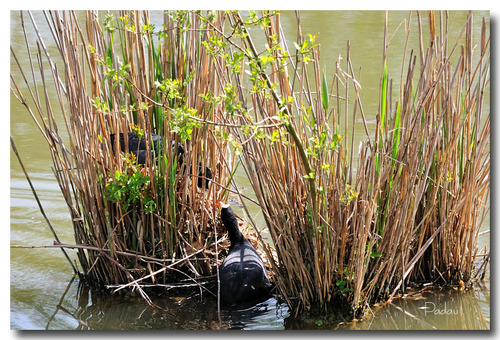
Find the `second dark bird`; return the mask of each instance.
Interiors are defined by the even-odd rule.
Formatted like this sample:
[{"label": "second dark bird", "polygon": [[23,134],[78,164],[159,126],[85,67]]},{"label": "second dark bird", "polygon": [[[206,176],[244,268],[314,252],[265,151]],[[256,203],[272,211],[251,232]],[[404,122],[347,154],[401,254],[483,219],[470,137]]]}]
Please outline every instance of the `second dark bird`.
[{"label": "second dark bird", "polygon": [[[146,142],[147,140],[146,135],[142,135],[140,139],[138,135],[132,131],[127,134],[127,143],[126,143],[124,134],[120,132],[119,136],[120,152],[129,152],[135,155],[137,164],[141,165],[145,165],[148,154]],[[206,167],[204,171],[203,170],[201,164],[198,165],[199,170],[197,183],[198,187],[208,189],[208,185],[213,176],[210,168]],[[161,155],[163,145],[161,136],[151,133],[151,139],[152,145],[149,149],[151,159],[157,158],[157,156]],[[181,144],[177,144],[177,152],[179,163],[179,168],[181,168],[183,164],[185,156],[185,149]],[[115,134],[111,134],[111,145],[114,152],[115,146]],[[171,147],[175,148],[174,140]]]}]

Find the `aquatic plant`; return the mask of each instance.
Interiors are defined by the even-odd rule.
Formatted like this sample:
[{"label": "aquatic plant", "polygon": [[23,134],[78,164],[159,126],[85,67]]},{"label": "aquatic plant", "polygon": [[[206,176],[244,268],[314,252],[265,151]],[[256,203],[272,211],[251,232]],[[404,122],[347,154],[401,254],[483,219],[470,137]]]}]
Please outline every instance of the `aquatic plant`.
[{"label": "aquatic plant", "polygon": [[[292,50],[288,46],[281,27],[279,13],[263,12],[260,16],[251,12],[248,18],[233,12],[230,19],[232,30],[219,33],[217,40],[226,43],[217,55],[226,58],[233,84],[231,91],[239,96],[234,112],[228,112],[229,131],[239,141],[242,160],[268,227],[276,256],[267,248],[279,291],[296,313],[315,310],[325,315],[340,310],[352,316],[362,313],[370,303],[393,297],[407,285],[420,281],[467,285],[476,277],[477,243],[481,221],[488,209],[489,183],[489,115],[483,113],[485,92],[489,82],[489,42],[487,26],[483,24],[480,47],[473,49],[472,14],[466,20],[457,39],[451,41],[450,34],[453,20],[446,11],[437,15],[432,11],[426,24],[417,11],[419,51],[407,51],[407,45],[394,47],[404,49],[398,88],[394,87],[388,71],[389,35],[386,18],[379,106],[375,131],[368,130],[360,95],[362,90],[358,72],[353,67],[348,42],[346,58],[338,58],[333,78],[328,82],[320,60],[320,48],[314,36],[302,34],[298,12],[298,34]],[[354,155],[354,126],[359,119],[367,132],[360,146],[358,155]],[[259,50],[254,42],[257,30],[259,26],[266,46]],[[404,23],[407,44],[410,37],[410,24],[416,14],[411,13]],[[241,129],[257,121],[268,123],[256,129]]]},{"label": "aquatic plant", "polygon": [[[214,69],[225,65],[209,54],[201,43],[209,38],[210,30],[196,12],[164,12],[163,25],[154,26],[148,12],[131,11],[109,12],[43,12],[60,55],[50,56],[31,12],[21,12],[21,22],[24,28],[26,13],[33,22],[36,34],[36,58],[26,70],[19,64],[19,77],[12,76],[13,91],[29,111],[47,142],[53,158],[54,172],[70,211],[75,235],[75,245],[58,245],[76,248],[83,278],[97,286],[118,285],[135,287],[150,301],[140,287],[143,283],[196,285],[215,278],[217,265],[217,243],[225,239],[216,235],[217,213],[213,207],[214,200],[222,197],[221,183],[226,183],[232,161],[218,150],[225,150],[226,141],[216,139],[215,125],[222,111],[218,103],[208,107],[199,94],[221,95],[224,89],[216,78]],[[153,149],[151,133],[159,135],[164,145],[158,153],[147,152],[145,164],[138,164],[131,149],[120,151],[119,138],[114,138],[114,146],[111,136],[122,134],[126,139],[128,131],[146,139],[146,151]],[[197,170],[201,168],[211,168],[212,178],[201,178],[212,183],[207,190],[196,185],[202,173]],[[223,17],[221,13],[214,16],[211,23],[214,29],[221,27]],[[49,98],[48,87],[55,88],[56,98]],[[29,35],[25,34],[29,54],[32,43]],[[57,99],[59,108],[48,104]],[[25,81],[22,87],[18,86],[18,78]],[[182,146],[182,160],[178,155]]]},{"label": "aquatic plant", "polygon": [[[489,185],[489,113],[484,105],[489,86],[489,30],[484,20],[479,44],[475,47],[471,12],[455,40],[449,33],[458,26],[448,12],[430,12],[426,21],[418,11],[402,23],[407,45],[391,47],[402,49],[401,72],[396,81],[391,80],[388,21],[386,16],[379,104],[375,129],[369,130],[361,100],[362,84],[352,61],[348,42],[344,59],[339,57],[331,80],[322,66],[317,36],[302,33],[297,11],[297,36],[291,48],[282,31],[279,12],[200,11],[164,12],[164,26],[158,31],[145,11],[114,14],[87,12],[84,31],[75,12],[46,12],[46,16],[63,60],[65,83],[60,78],[60,71],[48,57],[69,142],[62,143],[53,109],[40,98],[48,98],[43,57],[46,53],[41,37],[37,46],[38,65],[33,61],[31,71],[38,66],[43,87],[29,86],[37,117],[13,78],[13,90],[32,115],[51,148],[56,176],[72,214],[79,260],[88,279],[99,283],[139,287],[143,279],[156,283],[195,281],[215,273],[221,239],[217,232],[214,202],[232,191],[242,196],[232,179],[238,157],[248,177],[265,220],[272,244],[264,242],[260,230],[248,215],[265,252],[279,293],[296,314],[312,310],[326,315],[339,311],[352,317],[362,313],[370,303],[391,298],[410,284],[420,281],[468,285],[485,269],[474,267],[481,255],[477,247],[480,224],[488,209]],[[133,130],[158,133],[166,141],[161,156],[139,167],[130,156],[112,152],[109,135]],[[209,166],[215,174],[208,192],[194,185],[200,167]],[[418,51],[408,51],[410,24],[416,18],[418,26]],[[363,124],[365,134],[358,149],[355,145],[355,124]],[[186,146],[188,158],[181,164],[177,156],[176,143]],[[254,43],[259,33],[264,44]]]}]

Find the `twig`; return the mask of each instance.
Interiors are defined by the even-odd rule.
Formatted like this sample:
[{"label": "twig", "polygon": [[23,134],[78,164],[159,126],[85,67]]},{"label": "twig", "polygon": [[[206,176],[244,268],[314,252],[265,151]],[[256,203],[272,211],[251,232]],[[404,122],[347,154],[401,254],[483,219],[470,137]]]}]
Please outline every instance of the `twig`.
[{"label": "twig", "polygon": [[[54,241],[54,245],[23,246],[25,245],[10,245],[11,248],[37,249],[50,248],[60,248],[77,249],[90,250],[100,252],[111,252],[111,249],[104,248],[100,248],[95,246],[80,244],[65,244],[58,242]],[[118,251],[113,252],[118,255],[133,257],[145,261],[153,261],[159,263],[176,261],[172,259],[163,259],[151,257],[146,256],[117,250]],[[191,259],[191,261],[195,260],[199,260],[203,261],[207,259]],[[176,264],[182,260],[176,260],[178,261],[173,263]],[[195,254],[192,254],[187,257],[193,256]],[[188,258],[183,258],[183,260]]]}]

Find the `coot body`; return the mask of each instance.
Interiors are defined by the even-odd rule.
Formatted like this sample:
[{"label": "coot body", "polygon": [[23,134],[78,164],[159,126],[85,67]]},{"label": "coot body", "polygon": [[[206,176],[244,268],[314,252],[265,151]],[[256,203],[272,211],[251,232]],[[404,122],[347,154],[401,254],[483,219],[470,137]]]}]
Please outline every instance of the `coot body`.
[{"label": "coot body", "polygon": [[239,229],[237,220],[231,207],[226,204],[219,204],[222,206],[221,213],[221,218],[225,227],[228,232],[231,243],[228,255],[219,269],[220,287],[220,292],[223,302],[230,304],[235,304],[257,300],[264,298],[269,294],[269,289],[271,285],[261,258],[248,240],[244,237]]},{"label": "coot body", "polygon": [[[150,140],[147,139],[145,133],[139,140],[139,136],[135,132],[131,132],[127,133],[127,141],[129,142],[125,143],[125,137],[123,133],[119,133],[119,139],[120,151],[133,153],[136,157],[136,163],[140,165],[145,165],[147,157],[147,151],[146,142]],[[197,185],[201,188],[208,189],[208,185],[213,176],[210,168],[206,167],[204,171],[203,170],[201,164],[198,165],[198,176]],[[162,138],[158,135],[151,132],[151,140],[152,144],[149,149],[150,154],[152,159],[154,159],[162,153]],[[172,149],[177,150],[177,154],[179,167],[183,164],[185,153],[184,147],[180,144],[175,145],[175,141],[172,141]],[[113,152],[115,147],[115,134],[110,134]]]},{"label": "coot body", "polygon": [[[125,137],[123,133],[119,133],[119,138],[120,150],[123,152],[128,152],[132,153],[136,156],[136,160],[137,164],[144,165],[146,162],[147,152],[146,141],[147,143],[146,134],[142,135],[140,139],[138,135],[134,132],[130,132],[126,134],[128,142],[126,147],[125,143]],[[162,143],[161,137],[159,135],[152,133],[151,136],[152,145],[149,148],[152,159],[153,159],[161,153]],[[115,135],[111,133],[111,145],[114,151],[115,145]],[[182,154],[184,151],[182,149]]]}]

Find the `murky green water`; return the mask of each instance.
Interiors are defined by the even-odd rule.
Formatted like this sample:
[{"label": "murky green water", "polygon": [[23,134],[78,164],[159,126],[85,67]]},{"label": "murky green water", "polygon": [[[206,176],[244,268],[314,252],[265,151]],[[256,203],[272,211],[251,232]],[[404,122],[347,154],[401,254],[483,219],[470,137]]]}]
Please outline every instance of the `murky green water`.
[{"label": "murky green water", "polygon": [[[10,324],[12,329],[257,329],[307,329],[318,328],[318,320],[298,321],[291,318],[285,304],[272,299],[246,309],[233,311],[223,310],[218,314],[216,301],[209,296],[196,294],[180,297],[166,297],[155,300],[164,310],[150,308],[140,298],[117,295],[107,295],[89,291],[72,277],[72,271],[59,249],[13,249],[11,250],[10,297]],[[337,329],[490,329],[490,282],[488,277],[483,285],[464,292],[449,290],[420,292],[375,310],[361,321],[347,324],[322,326]],[[327,69],[333,72],[336,58],[345,54],[347,40],[351,41],[351,56],[354,66],[362,68],[363,104],[369,120],[374,118],[377,108],[378,86],[380,78],[384,12],[349,11],[345,12],[306,12],[301,13],[303,33],[320,34],[322,59]],[[74,243],[73,231],[66,205],[51,170],[52,163],[48,149],[28,114],[11,94],[11,132],[48,217],[55,228],[62,242]],[[11,151],[10,245],[50,245],[54,241],[14,155]],[[17,52],[24,48],[18,12],[12,12],[11,17],[11,45]],[[292,43],[296,32],[294,12],[283,13],[282,22],[287,35]],[[403,12],[390,12],[390,32],[394,30],[409,13]],[[393,67],[393,76],[398,77],[400,64],[395,50],[388,64]],[[43,14],[34,12],[47,43],[51,41],[44,24]],[[240,176],[237,181],[243,192],[251,197],[251,190],[245,178]],[[480,30],[480,19],[484,16],[489,20],[489,12],[475,12],[475,19],[478,39]],[[403,34],[393,36],[392,47],[403,43]],[[265,225],[255,207],[251,212],[259,225]],[[27,65],[27,53],[18,53],[21,63]],[[489,246],[489,233],[481,237],[480,243]],[[457,13],[457,22],[462,22],[466,12]],[[12,59],[11,68],[15,75],[20,76]],[[53,44],[49,44],[49,53],[57,54]],[[489,230],[489,217],[484,223],[483,230]],[[412,21],[411,29],[416,32],[416,20]],[[69,251],[70,256],[76,261],[75,252]],[[356,136],[364,137],[361,129]],[[28,35],[35,37],[31,29]]]}]

